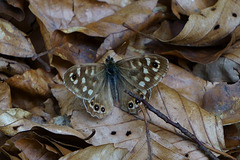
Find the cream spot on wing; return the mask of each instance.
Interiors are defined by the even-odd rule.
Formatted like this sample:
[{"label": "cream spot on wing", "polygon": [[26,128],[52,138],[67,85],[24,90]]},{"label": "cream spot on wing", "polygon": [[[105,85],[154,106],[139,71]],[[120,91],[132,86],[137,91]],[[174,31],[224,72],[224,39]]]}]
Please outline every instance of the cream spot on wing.
[{"label": "cream spot on wing", "polygon": [[140,86],[144,87],[145,86],[145,82],[141,81],[139,83]]},{"label": "cream spot on wing", "polygon": [[71,73],[70,72],[69,77],[72,77],[73,73]]},{"label": "cream spot on wing", "polygon": [[142,64],[139,60],[138,62],[138,66],[142,66]]},{"label": "cream spot on wing", "polygon": [[82,84],[85,84],[86,82],[86,80],[84,76],[82,79]]},{"label": "cream spot on wing", "polygon": [[88,69],[86,67],[85,74],[88,74]]},{"label": "cream spot on wing", "polygon": [[143,73],[147,74],[148,73],[149,73],[147,68],[143,68]]},{"label": "cream spot on wing", "polygon": [[78,76],[80,76],[80,68],[78,68],[77,71]]},{"label": "cream spot on wing", "polygon": [[136,69],[136,67],[134,66],[132,61],[130,61],[130,66],[131,64],[132,69]]},{"label": "cream spot on wing", "polygon": [[158,72],[158,68],[153,68],[151,69],[155,72]]},{"label": "cream spot on wing", "polygon": [[131,78],[132,80],[137,81],[137,77],[136,76],[132,76]]},{"label": "cream spot on wing", "polygon": [[75,93],[76,92],[79,92],[79,89],[78,88],[74,88]]},{"label": "cream spot on wing", "polygon": [[150,65],[150,58],[145,58],[148,66]]},{"label": "cream spot on wing", "polygon": [[150,81],[150,78],[148,77],[144,77],[144,80],[148,82]]},{"label": "cream spot on wing", "polygon": [[92,95],[93,91],[92,89],[89,89],[88,92],[89,95]]},{"label": "cream spot on wing", "polygon": [[94,75],[95,71],[94,72],[93,68],[90,74],[91,76]]},{"label": "cream spot on wing", "polygon": [[87,86],[84,86],[82,91],[85,92],[87,91]]},{"label": "cream spot on wing", "polygon": [[158,80],[160,76],[158,75],[157,75],[153,78],[156,80]]},{"label": "cream spot on wing", "polygon": [[96,84],[96,81],[94,81],[93,84],[94,88]]},{"label": "cream spot on wing", "polygon": [[73,84],[75,84],[75,86],[78,82],[78,80],[77,78],[74,82],[73,80]]},{"label": "cream spot on wing", "polygon": [[154,61],[159,64],[160,64],[160,61],[156,60]]}]

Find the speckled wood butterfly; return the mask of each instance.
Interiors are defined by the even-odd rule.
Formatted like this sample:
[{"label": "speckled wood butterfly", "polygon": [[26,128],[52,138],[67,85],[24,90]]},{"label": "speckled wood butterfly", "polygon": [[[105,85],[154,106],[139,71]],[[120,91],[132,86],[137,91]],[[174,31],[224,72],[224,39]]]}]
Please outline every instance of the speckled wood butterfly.
[{"label": "speckled wood butterfly", "polygon": [[110,57],[106,58],[106,63],[91,63],[76,65],[68,69],[64,75],[64,83],[67,88],[78,97],[82,98],[86,109],[92,116],[101,119],[105,117],[111,113],[112,108],[114,105],[132,114],[137,114],[140,109],[139,105],[140,103],[139,101],[131,97],[123,91],[128,90],[139,96],[140,96],[146,99],[150,99],[151,88],[157,85],[160,81],[165,75],[168,69],[168,60],[160,55],[151,54],[147,55],[138,56],[121,60],[116,62]]}]

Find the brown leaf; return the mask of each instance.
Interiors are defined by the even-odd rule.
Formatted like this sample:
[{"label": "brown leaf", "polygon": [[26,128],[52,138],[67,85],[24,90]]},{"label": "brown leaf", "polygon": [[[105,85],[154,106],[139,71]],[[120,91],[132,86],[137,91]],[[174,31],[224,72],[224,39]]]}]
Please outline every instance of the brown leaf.
[{"label": "brown leaf", "polygon": [[7,59],[1,57],[0,60],[0,71],[4,73],[9,76],[11,76],[17,74],[22,74],[26,71],[30,69],[31,68],[27,65],[23,63]]},{"label": "brown leaf", "polygon": [[207,90],[208,90],[214,87],[216,85],[214,84],[206,81],[200,78],[195,76],[191,73],[175,65],[170,63],[169,71],[168,72],[165,78],[163,78],[162,83],[176,90],[179,94],[183,96],[189,100],[194,102],[195,103],[199,106],[202,106],[203,100],[203,96]]},{"label": "brown leaf", "polygon": [[239,80],[239,76],[237,72],[233,69],[237,69],[240,70],[240,65],[226,58],[221,58],[221,56],[218,60],[212,63],[204,65],[200,64],[196,64],[198,65],[194,66],[193,73],[194,74],[203,79],[212,82],[226,82],[233,83]]},{"label": "brown leaf", "polygon": [[[162,112],[175,122],[178,122],[195,135],[199,140],[216,149],[221,150],[224,145],[223,129],[221,124],[221,120],[202,109],[194,103],[181,96],[175,91],[160,83],[155,89],[154,87],[150,103]],[[144,126],[144,122],[133,117],[122,111],[118,108],[114,107],[111,115],[102,120],[95,119],[85,112],[74,111],[71,120],[73,127],[84,134],[90,134],[92,128],[96,129],[96,135],[89,141],[94,145],[99,145],[113,143],[117,146],[127,148],[130,152],[128,156],[138,156],[134,153],[142,153],[144,147],[145,149],[145,157],[142,159],[147,159],[146,148],[146,141],[141,141],[145,135]],[[165,140],[173,146],[167,149],[173,152],[167,152],[168,156],[177,157],[178,153],[183,156],[188,153],[190,157],[197,159],[203,156],[193,143],[176,136],[180,132],[164,122],[152,113],[149,113],[151,122],[155,127],[151,126],[150,131],[154,133],[159,133],[156,138],[157,142],[152,145],[155,154],[158,155],[164,150],[159,149],[160,146],[166,146]],[[166,155],[162,155],[161,159],[166,159]],[[162,141],[157,141],[160,137],[164,143],[159,143]],[[162,133],[165,133],[164,136],[162,137]]]},{"label": "brown leaf", "polygon": [[[85,25],[99,20],[114,13],[118,8],[119,7],[109,5],[105,3],[101,2],[94,2],[93,4],[91,0],[77,1],[73,3],[71,0],[65,1],[59,2],[61,1],[51,0],[52,1],[46,0],[45,1],[39,0],[30,0],[30,5],[29,7],[32,12],[41,20],[49,32],[52,33],[56,30],[62,29],[66,29],[74,27],[84,26]],[[64,10],[64,12],[61,11]]]},{"label": "brown leaf", "polygon": [[14,18],[19,21],[21,21],[25,18],[24,7],[26,5],[24,0],[9,0],[7,1],[0,1],[0,7],[1,9],[0,13],[8,15]]},{"label": "brown leaf", "polygon": [[0,19],[0,26],[2,34],[1,33],[0,40],[0,51],[2,54],[17,57],[21,57],[23,58],[32,57],[36,55],[35,51],[32,45],[30,40],[28,39],[24,33],[19,30],[14,26],[7,21],[2,19]]},{"label": "brown leaf", "polygon": [[38,70],[30,70],[26,72],[22,75],[16,75],[10,78],[6,81],[11,87],[14,87],[22,90],[33,95],[40,95],[45,96],[50,93],[50,90],[48,86],[51,82],[52,84],[51,75],[46,73],[46,72],[41,69],[36,69]]},{"label": "brown leaf", "polygon": [[175,45],[194,46],[208,46],[217,43],[228,35],[239,25],[240,19],[238,16],[240,13],[239,2],[232,0],[220,0],[213,6],[200,11],[199,14],[193,14],[189,16],[188,21],[185,25],[182,31],[174,37],[171,38],[172,34],[164,34],[163,30],[166,26],[163,25],[158,31],[156,31],[154,35],[162,42],[168,42]]},{"label": "brown leaf", "polygon": [[60,160],[67,160],[84,159],[109,159],[114,160],[123,159],[123,158],[127,152],[127,150],[125,149],[119,148],[115,148],[113,144],[106,144],[108,145],[97,146],[93,146],[86,148],[82,150],[76,151],[68,154],[63,157],[60,158]]},{"label": "brown leaf", "polygon": [[4,110],[2,111],[10,109],[12,106],[10,91],[10,88],[7,83],[3,82],[0,82],[0,102],[1,110]]},{"label": "brown leaf", "polygon": [[208,90],[204,96],[203,103],[203,108],[209,111],[222,118],[223,122],[223,124],[228,125],[226,124],[238,123],[240,120],[240,118],[238,114],[240,109],[239,106],[240,99],[239,94],[240,82],[237,82],[237,83],[230,85],[231,84],[221,83],[215,87],[210,90]]},{"label": "brown leaf", "polygon": [[215,4],[216,2],[216,0],[196,0],[192,1],[184,0],[173,0],[172,3],[171,7],[173,12],[175,15],[176,16],[180,19],[180,14],[184,15],[188,15],[188,16],[192,14],[197,13],[201,10],[207,7],[209,7]]}]

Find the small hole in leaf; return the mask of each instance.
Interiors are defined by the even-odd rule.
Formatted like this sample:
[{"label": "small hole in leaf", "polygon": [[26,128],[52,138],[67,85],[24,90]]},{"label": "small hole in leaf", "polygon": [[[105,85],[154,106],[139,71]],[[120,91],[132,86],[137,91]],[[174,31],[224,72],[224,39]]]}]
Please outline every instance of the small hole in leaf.
[{"label": "small hole in leaf", "polygon": [[215,26],[214,29],[215,30],[219,29],[220,27],[219,23],[218,25]]},{"label": "small hole in leaf", "polygon": [[126,134],[126,136],[128,136],[132,134],[131,131],[127,131]]},{"label": "small hole in leaf", "polygon": [[211,8],[212,11],[215,11],[217,9],[215,8]]},{"label": "small hole in leaf", "polygon": [[116,135],[117,132],[116,131],[112,131],[111,134],[112,135]]},{"label": "small hole in leaf", "polygon": [[233,18],[234,17],[237,17],[237,14],[236,13],[232,13]]}]

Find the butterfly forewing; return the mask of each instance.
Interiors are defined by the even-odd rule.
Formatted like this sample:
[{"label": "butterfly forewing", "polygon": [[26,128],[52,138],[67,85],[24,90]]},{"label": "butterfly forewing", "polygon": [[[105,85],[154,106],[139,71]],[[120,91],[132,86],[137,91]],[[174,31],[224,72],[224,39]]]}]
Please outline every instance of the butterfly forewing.
[{"label": "butterfly forewing", "polygon": [[85,99],[90,100],[94,97],[96,93],[98,93],[101,88],[106,77],[105,76],[105,64],[101,64],[93,63],[95,64],[90,64],[76,65],[68,69],[64,75],[64,83],[67,88],[76,95],[81,98]]},{"label": "butterfly forewing", "polygon": [[144,55],[126,59],[121,60],[116,63],[119,69],[119,71],[123,78],[128,82],[136,87],[142,91],[149,89],[153,87],[158,84],[160,80],[164,77],[167,72],[168,68],[168,60],[160,55],[151,54],[149,55]]}]

